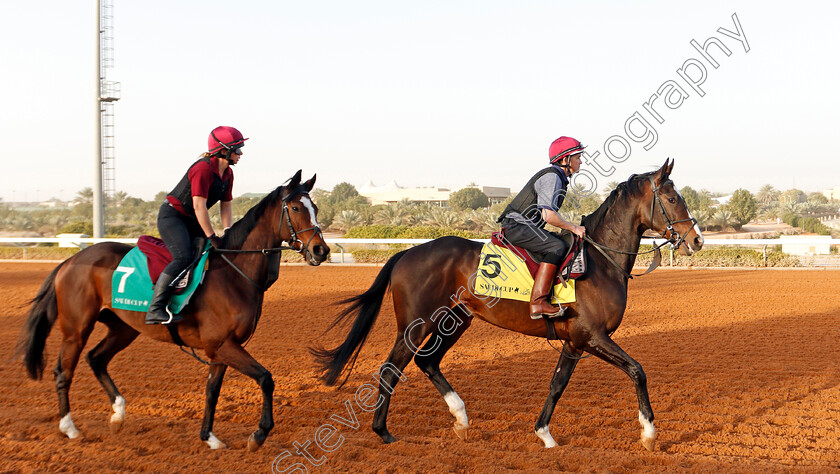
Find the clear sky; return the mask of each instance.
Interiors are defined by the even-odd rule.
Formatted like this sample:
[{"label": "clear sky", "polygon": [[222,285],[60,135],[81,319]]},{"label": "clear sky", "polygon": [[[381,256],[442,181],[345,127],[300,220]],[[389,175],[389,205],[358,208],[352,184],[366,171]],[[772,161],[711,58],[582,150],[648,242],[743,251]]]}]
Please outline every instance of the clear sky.
[{"label": "clear sky", "polygon": [[[667,156],[676,158],[675,184],[725,192],[742,186],[755,192],[762,184],[815,191],[840,185],[840,160],[834,142],[840,123],[840,66],[838,60],[840,3],[768,1],[684,2],[437,1],[415,2],[373,1],[337,2],[150,0],[115,3],[115,65],[108,79],[121,82],[122,98],[116,105],[116,188],[148,200],[161,190],[170,190],[205,146],[208,133],[216,125],[233,125],[250,138],[236,172],[234,194],[270,191],[302,167],[306,176],[318,173],[318,187],[329,189],[345,180],[358,186],[395,180],[401,185],[460,187],[470,183],[519,189],[532,174],[546,164],[548,144],[561,134],[576,137],[602,156],[595,160],[602,170],[616,169],[606,178],[593,165],[587,166],[600,187],[662,164]],[[0,134],[6,159],[0,177],[0,196],[3,200],[70,199],[79,189],[93,185],[95,133],[95,1],[42,0],[37,2],[3,1],[4,26],[0,30],[0,91],[2,103]],[[629,137],[624,124],[636,112],[656,130],[657,142],[648,149]],[[702,97],[676,72],[692,58],[706,70]],[[605,157],[604,143],[617,134],[630,145],[630,156],[618,164]],[[714,35],[732,52],[728,57],[713,44],[708,50],[720,66],[714,69],[689,42],[693,39],[701,44]],[[665,123],[659,123],[643,105],[670,80],[670,109],[663,94],[651,105]],[[732,14],[737,14],[747,44],[717,31],[720,27],[737,34]],[[684,73],[700,78],[700,68],[690,62]],[[617,160],[623,151],[618,137],[611,147]],[[644,124],[637,119],[630,128],[641,137]]]}]

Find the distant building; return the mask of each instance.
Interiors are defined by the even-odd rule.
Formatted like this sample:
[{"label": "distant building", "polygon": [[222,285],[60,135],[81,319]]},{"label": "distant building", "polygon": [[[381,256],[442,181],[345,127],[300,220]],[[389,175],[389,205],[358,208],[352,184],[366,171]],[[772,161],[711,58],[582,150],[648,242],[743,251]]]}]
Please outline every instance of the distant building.
[{"label": "distant building", "polygon": [[394,179],[392,181],[382,186],[376,186],[372,181],[358,189],[359,194],[369,199],[372,205],[395,203],[405,200],[415,203],[426,203],[443,207],[448,201],[451,190],[447,188],[431,187],[427,187],[405,188],[398,185]]},{"label": "distant building", "polygon": [[831,200],[840,200],[840,186],[834,188],[823,191],[822,190],[822,194],[826,197]]},{"label": "distant building", "polygon": [[723,196],[719,197],[712,197],[711,199],[712,203],[711,207],[716,208],[720,206],[728,204],[730,200],[732,197],[731,193],[730,195]]},{"label": "distant building", "polygon": [[[831,236],[793,236],[783,235],[779,237],[782,242],[782,252],[792,255],[830,255],[830,244]],[[798,243],[798,241],[823,241],[824,239],[825,243],[809,244]]]},{"label": "distant building", "polygon": [[[442,187],[416,187],[412,188],[402,187],[393,180],[383,186],[376,186],[372,181],[358,189],[359,194],[369,199],[372,205],[395,203],[405,200],[415,203],[425,203],[441,207],[447,206],[450,195],[454,190]],[[510,188],[483,186],[468,186],[480,189],[489,199],[491,205],[506,200],[510,195]]]}]

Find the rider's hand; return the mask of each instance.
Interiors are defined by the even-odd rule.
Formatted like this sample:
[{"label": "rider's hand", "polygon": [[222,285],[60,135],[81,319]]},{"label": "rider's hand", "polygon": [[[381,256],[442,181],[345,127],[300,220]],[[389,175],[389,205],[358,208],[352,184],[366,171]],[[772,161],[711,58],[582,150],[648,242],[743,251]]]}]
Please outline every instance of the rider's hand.
[{"label": "rider's hand", "polygon": [[580,238],[584,237],[586,233],[586,231],[585,227],[576,225],[572,230],[572,232]]},{"label": "rider's hand", "polygon": [[223,244],[223,240],[214,234],[210,236],[209,235],[208,239],[213,247],[217,249],[222,248]]}]

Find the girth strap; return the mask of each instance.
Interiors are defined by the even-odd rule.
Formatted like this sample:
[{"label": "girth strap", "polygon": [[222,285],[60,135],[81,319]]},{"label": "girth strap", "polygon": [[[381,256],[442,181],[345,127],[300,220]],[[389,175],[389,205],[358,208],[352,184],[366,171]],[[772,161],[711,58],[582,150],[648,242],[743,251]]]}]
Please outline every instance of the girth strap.
[{"label": "girth strap", "polygon": [[167,324],[166,326],[174,342],[179,346],[186,346],[186,344],[181,338],[178,333],[178,323],[174,324]]},{"label": "girth strap", "polygon": [[554,323],[551,318],[550,318],[545,315],[542,316],[546,326],[546,338],[549,340],[558,340],[559,338],[557,335]]}]

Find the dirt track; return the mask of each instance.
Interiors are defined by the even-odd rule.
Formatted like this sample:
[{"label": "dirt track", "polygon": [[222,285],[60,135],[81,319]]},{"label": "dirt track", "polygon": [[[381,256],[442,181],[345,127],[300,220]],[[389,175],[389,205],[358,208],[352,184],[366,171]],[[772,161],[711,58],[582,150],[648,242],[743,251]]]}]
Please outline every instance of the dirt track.
[{"label": "dirt track", "polygon": [[[382,471],[492,472],[509,470],[660,471],[743,471],[836,470],[840,465],[840,304],[838,271],[721,271],[661,270],[631,282],[628,311],[614,338],[647,372],[657,431],[657,451],[647,453],[639,442],[638,410],[632,383],[621,371],[593,358],[581,361],[552,419],[551,429],[560,447],[546,451],[532,429],[543,404],[558,354],[543,340],[510,333],[477,320],[443,361],[442,370],[465,402],[471,425],[468,442],[460,441],[451,430],[453,419],[438,392],[412,363],[392,400],[388,427],[400,442],[385,446],[369,427],[373,414],[357,411],[360,429],[341,428],[344,444],[326,455],[310,444],[312,455],[326,457],[318,469],[296,454],[277,464],[282,469],[300,461],[315,471]],[[389,298],[346,386],[339,390],[321,386],[305,347],[316,339],[332,346],[339,335],[318,339],[335,313],[332,302],[367,289],[379,267],[281,267],[280,280],[267,294],[264,316],[247,350],[275,375],[275,427],[262,449],[253,455],[243,450],[247,437],[257,426],[261,396],[254,381],[228,370],[219,402],[214,433],[231,448],[212,452],[199,439],[207,368],[172,346],[141,338],[114,359],[109,369],[127,402],[127,417],[123,432],[112,436],[106,423],[111,413],[107,398],[85,362],[81,361],[70,394],[73,418],[84,438],[70,441],[58,432],[58,412],[51,372],[58,349],[58,327],[47,342],[47,377],[39,383],[26,378],[20,362],[9,359],[31,299],[53,264],[0,264],[0,344],[4,354],[0,361],[0,453],[3,470],[268,471],[277,455],[315,437],[315,431],[334,414],[346,415],[344,404],[384,361],[395,337],[394,315]],[[99,327],[88,342],[88,351],[105,333]]]}]

